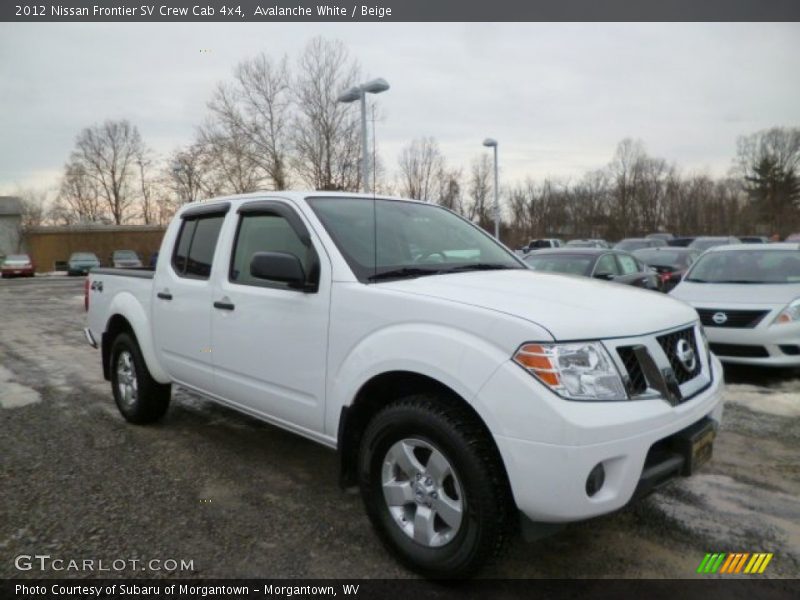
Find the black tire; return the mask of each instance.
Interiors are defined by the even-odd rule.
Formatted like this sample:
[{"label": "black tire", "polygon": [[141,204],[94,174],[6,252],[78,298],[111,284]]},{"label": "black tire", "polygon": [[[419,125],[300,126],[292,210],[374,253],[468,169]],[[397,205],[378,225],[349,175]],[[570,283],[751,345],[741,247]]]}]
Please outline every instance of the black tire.
[{"label": "black tire", "polygon": [[[362,440],[359,455],[359,483],[366,511],[381,540],[403,565],[424,576],[434,578],[453,578],[468,577],[500,555],[509,537],[512,518],[516,513],[504,467],[494,444],[485,429],[462,408],[434,395],[422,394],[409,396],[388,406],[377,414],[368,425]],[[437,546],[418,541],[407,530],[416,517],[426,496],[414,496],[415,500],[399,508],[395,504],[393,515],[384,497],[383,479],[387,472],[399,473],[394,467],[386,466],[391,463],[392,451],[409,440],[416,445],[414,452],[427,473],[431,468],[431,458],[437,450],[446,460],[457,483],[449,486],[459,493],[447,492],[445,484],[437,488],[437,482],[427,490],[438,489],[440,495],[429,496],[428,513],[436,511],[436,504],[446,494],[461,501],[461,521],[457,528],[452,528],[438,515],[432,521],[434,530],[453,537]],[[394,484],[405,485],[406,476],[391,477]],[[425,461],[426,443],[431,448],[425,465]],[[411,485],[412,491],[421,489]]]},{"label": "black tire", "polygon": [[[110,376],[113,395],[119,411],[127,421],[136,424],[147,424],[159,420],[167,411],[171,397],[171,385],[156,382],[150,374],[134,336],[129,333],[120,333],[113,340],[110,353]],[[128,365],[129,381],[136,390],[132,395],[125,395],[120,387],[121,377],[125,376],[123,365]]]}]

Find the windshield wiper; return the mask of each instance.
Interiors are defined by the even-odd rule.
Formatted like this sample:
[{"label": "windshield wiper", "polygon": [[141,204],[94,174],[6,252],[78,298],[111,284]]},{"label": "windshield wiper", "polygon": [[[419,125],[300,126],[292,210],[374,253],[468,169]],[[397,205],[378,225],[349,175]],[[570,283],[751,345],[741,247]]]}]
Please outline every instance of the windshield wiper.
[{"label": "windshield wiper", "polygon": [[401,278],[409,278],[442,273],[442,269],[437,269],[413,267],[403,267],[370,275],[367,279],[370,281],[374,281],[386,279]]},{"label": "windshield wiper", "polygon": [[445,272],[473,271],[513,269],[518,268],[498,263],[473,263],[450,268],[445,270]]},{"label": "windshield wiper", "polygon": [[687,278],[684,280],[688,282],[707,283],[712,283],[707,280],[696,278]]}]

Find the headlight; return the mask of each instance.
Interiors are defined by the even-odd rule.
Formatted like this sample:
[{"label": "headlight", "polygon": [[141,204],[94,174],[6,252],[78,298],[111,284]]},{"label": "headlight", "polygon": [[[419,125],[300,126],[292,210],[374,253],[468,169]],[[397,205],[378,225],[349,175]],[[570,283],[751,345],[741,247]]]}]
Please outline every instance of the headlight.
[{"label": "headlight", "polygon": [[792,323],[800,321],[800,298],[790,303],[775,319],[772,323],[779,324]]},{"label": "headlight", "polygon": [[569,400],[600,400],[611,401],[628,399],[622,379],[606,349],[598,342],[580,342],[559,344],[530,343],[522,345],[512,359],[559,395]]}]

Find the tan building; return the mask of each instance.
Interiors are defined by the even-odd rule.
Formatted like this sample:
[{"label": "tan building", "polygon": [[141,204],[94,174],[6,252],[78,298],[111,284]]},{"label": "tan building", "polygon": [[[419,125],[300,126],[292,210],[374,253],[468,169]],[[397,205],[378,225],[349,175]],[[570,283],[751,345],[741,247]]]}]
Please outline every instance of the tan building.
[{"label": "tan building", "polygon": [[48,272],[66,269],[66,263],[73,252],[91,252],[97,255],[104,267],[109,265],[112,252],[116,250],[132,250],[138,253],[144,265],[147,266],[153,253],[159,249],[165,230],[164,226],[126,225],[84,225],[69,226],[43,226],[31,228],[26,235],[26,244],[28,251],[36,266],[37,272]]}]

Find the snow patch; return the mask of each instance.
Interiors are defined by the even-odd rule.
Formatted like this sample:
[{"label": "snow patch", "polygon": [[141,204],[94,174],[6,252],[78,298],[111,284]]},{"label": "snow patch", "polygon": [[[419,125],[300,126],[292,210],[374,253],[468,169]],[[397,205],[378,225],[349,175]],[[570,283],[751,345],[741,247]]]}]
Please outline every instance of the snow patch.
[{"label": "snow patch", "polygon": [[753,411],[785,417],[795,417],[800,416],[800,380],[785,381],[779,385],[770,388],[744,384],[727,384],[725,391],[725,401],[743,406]]},{"label": "snow patch", "polygon": [[6,368],[0,365],[0,407],[8,409],[21,407],[41,401],[41,396],[36,390],[22,385],[14,381],[14,374]]}]

